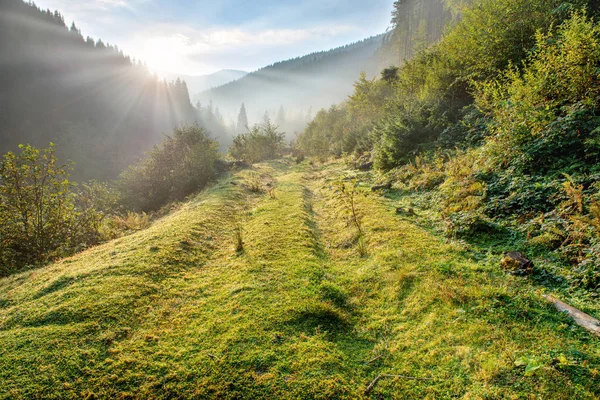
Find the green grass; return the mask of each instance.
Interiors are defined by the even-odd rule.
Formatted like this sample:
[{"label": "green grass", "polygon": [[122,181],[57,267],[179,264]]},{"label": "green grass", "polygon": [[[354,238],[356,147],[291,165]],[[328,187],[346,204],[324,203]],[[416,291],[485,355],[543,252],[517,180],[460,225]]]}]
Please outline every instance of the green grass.
[{"label": "green grass", "polygon": [[[277,161],[225,178],[174,213],[158,221],[148,229],[98,247],[50,266],[0,280],[0,398],[391,398],[597,398],[600,394],[600,343],[544,302],[539,288],[526,279],[505,275],[496,264],[480,264],[458,243],[449,242],[411,220],[395,215],[395,201],[375,195],[358,196],[370,256],[361,258],[354,240],[355,233],[333,193],[332,183],[351,173],[338,163],[317,168]],[[275,197],[247,189],[243,182],[255,181],[257,176],[275,186]],[[377,374],[396,374],[429,379],[382,378],[367,397],[363,392]],[[234,227],[242,214],[244,251],[237,252]],[[524,365],[514,365],[518,360],[542,366],[527,376]],[[366,182],[371,177],[362,174],[358,177]]]}]

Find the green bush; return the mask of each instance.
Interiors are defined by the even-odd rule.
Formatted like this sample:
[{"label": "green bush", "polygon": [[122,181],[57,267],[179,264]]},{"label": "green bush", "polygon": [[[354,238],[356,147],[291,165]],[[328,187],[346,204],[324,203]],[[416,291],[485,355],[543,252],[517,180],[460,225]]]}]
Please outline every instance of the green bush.
[{"label": "green bush", "polygon": [[499,73],[511,65],[518,66],[536,45],[536,32],[546,32],[569,17],[570,11],[587,5],[587,0],[572,0],[568,2],[561,0],[480,0],[474,2],[473,6],[463,9],[460,21],[441,43],[442,51],[456,63],[460,76],[472,82],[484,82],[495,79]]},{"label": "green bush", "polygon": [[78,190],[68,179],[71,164],[60,165],[54,154],[54,147],[51,143],[49,148],[40,150],[28,145],[21,145],[19,154],[7,153],[0,164],[0,275],[7,275],[27,265],[38,265],[59,257],[66,256],[101,241],[100,226],[107,213],[114,205],[115,196],[104,186],[96,183],[84,185]]},{"label": "green bush", "polygon": [[118,185],[120,189],[123,204],[130,210],[149,212],[157,210],[169,202],[180,200],[186,196],[202,188],[215,177],[215,161],[219,158],[218,143],[208,135],[207,131],[195,125],[178,128],[151,151],[138,163],[131,166],[121,174]]},{"label": "green bush", "polygon": [[425,143],[431,143],[436,137],[438,130],[429,124],[431,115],[430,111],[425,108],[420,108],[417,103],[417,108],[409,108],[401,107],[397,109],[396,113],[386,116],[378,125],[374,130],[374,134],[380,138],[374,150],[374,166],[379,169],[388,170],[398,165],[408,162],[413,158],[422,150]]},{"label": "green bush", "polygon": [[600,79],[597,71],[600,66],[600,28],[582,13],[576,13],[554,32],[537,35],[536,50],[529,58],[522,72],[514,68],[506,72],[503,79],[483,85],[478,100],[479,107],[492,115],[492,139],[486,143],[486,156],[492,167],[514,168],[517,173],[546,175],[555,171],[576,167],[581,170],[600,161],[597,143],[598,139],[599,112]]},{"label": "green bush", "polygon": [[585,256],[581,262],[574,268],[574,281],[577,286],[580,286],[590,290],[597,291],[600,289],[600,242],[596,238],[590,247],[585,249]]},{"label": "green bush", "polygon": [[278,131],[278,128],[269,121],[271,120],[266,120],[264,124],[256,125],[247,133],[238,135],[233,139],[233,143],[229,149],[229,156],[237,160],[243,160],[252,163],[273,159],[280,157],[283,147],[285,134]]}]

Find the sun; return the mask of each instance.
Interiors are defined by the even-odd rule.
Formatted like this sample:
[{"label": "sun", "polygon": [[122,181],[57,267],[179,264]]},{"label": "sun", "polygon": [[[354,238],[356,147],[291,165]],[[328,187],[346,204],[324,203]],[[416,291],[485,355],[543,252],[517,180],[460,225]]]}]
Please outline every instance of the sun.
[{"label": "sun", "polygon": [[151,72],[158,73],[180,73],[189,69],[185,56],[186,52],[185,39],[179,35],[173,35],[171,36],[149,37],[144,39],[138,48],[137,54],[139,59],[145,62]]}]

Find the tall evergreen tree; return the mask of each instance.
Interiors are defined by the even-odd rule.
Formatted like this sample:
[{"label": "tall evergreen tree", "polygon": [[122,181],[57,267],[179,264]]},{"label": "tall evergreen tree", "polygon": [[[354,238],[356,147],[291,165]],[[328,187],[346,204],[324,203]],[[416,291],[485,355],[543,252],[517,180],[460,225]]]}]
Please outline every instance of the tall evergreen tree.
[{"label": "tall evergreen tree", "polygon": [[248,121],[246,109],[244,103],[242,103],[239,114],[238,115],[237,128],[237,132],[240,133],[244,133],[248,128]]}]

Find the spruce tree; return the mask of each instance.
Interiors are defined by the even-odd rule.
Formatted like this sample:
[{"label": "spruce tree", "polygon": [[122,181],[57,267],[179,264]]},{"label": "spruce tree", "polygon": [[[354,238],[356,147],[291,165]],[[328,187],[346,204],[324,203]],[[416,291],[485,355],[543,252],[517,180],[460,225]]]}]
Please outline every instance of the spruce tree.
[{"label": "spruce tree", "polygon": [[244,103],[242,103],[238,117],[237,126],[237,132],[240,133],[245,133],[248,128],[248,121],[246,109]]}]

